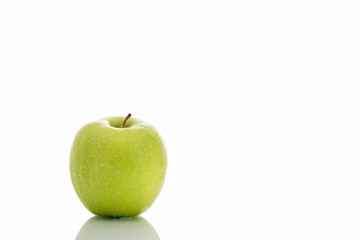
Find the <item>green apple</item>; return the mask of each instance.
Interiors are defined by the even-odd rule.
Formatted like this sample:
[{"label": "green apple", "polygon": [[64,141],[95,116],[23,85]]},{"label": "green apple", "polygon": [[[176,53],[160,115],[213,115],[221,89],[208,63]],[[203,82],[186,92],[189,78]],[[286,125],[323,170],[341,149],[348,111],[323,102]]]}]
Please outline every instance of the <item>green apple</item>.
[{"label": "green apple", "polygon": [[107,218],[96,216],[94,216],[87,221],[83,226],[77,235],[76,240],[141,240],[158,240],[160,239],[154,228],[143,218],[138,216],[129,218],[128,217],[116,218]]},{"label": "green apple", "polygon": [[167,166],[167,159],[166,150],[162,139],[156,129],[152,126],[138,119],[131,118],[131,113],[126,117],[111,117],[92,122],[86,125],[80,129],[75,138],[71,149],[70,162],[70,172],[73,185],[78,196],[85,207],[94,214],[104,216],[137,216],[146,210],[152,205],[159,193],[163,185]]}]

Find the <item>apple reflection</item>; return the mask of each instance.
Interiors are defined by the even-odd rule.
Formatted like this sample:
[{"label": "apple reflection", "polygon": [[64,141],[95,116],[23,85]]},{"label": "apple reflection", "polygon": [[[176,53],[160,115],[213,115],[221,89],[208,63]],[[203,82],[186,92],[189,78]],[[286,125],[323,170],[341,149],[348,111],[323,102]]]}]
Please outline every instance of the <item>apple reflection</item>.
[{"label": "apple reflection", "polygon": [[144,218],[140,217],[133,217],[109,218],[96,216],[89,219],[83,226],[77,235],[76,240],[120,240],[124,239],[129,240],[159,240],[159,237],[156,232],[154,228]]}]

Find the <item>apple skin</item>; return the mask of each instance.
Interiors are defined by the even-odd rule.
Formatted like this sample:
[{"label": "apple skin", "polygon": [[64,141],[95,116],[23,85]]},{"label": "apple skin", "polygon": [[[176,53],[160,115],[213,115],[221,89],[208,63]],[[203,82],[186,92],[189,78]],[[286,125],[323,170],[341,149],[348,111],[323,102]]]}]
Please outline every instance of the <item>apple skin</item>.
[{"label": "apple skin", "polygon": [[125,117],[110,117],[91,122],[80,129],[75,138],[71,149],[70,160],[70,170],[72,182],[76,192],[83,205],[91,212],[96,215],[105,216],[136,216],[147,210],[153,203],[160,192],[163,185],[166,173],[167,163],[167,158],[165,146],[162,139],[156,129],[152,126],[138,119],[133,118],[129,118],[123,128],[120,127],[124,121]]}]

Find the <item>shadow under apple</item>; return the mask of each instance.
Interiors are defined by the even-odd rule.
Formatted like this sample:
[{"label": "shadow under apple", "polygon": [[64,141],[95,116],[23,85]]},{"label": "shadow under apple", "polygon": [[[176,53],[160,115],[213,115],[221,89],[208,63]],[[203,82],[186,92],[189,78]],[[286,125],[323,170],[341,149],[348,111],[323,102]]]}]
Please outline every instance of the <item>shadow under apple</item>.
[{"label": "shadow under apple", "polygon": [[143,218],[138,216],[136,217],[130,217],[112,218],[106,217],[94,216],[87,221],[83,226],[77,235],[76,240],[113,240],[115,239],[120,240],[124,239],[129,240],[158,240],[160,239],[155,230],[150,223]]}]

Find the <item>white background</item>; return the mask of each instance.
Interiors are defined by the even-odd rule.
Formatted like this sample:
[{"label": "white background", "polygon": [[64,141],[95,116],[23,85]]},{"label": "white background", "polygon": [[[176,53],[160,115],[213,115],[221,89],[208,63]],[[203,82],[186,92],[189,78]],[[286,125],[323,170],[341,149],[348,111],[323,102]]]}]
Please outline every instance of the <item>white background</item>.
[{"label": "white background", "polygon": [[155,126],[164,138],[168,152],[168,170],[165,185],[154,205],[142,215],[154,228],[161,239],[360,239],[360,112],[360,7],[357,1],[209,1],[193,0],[171,1],[96,1],[2,0],[0,4],[0,188],[1,224],[0,239],[75,239],[83,224],[92,216],[79,201],[71,184],[69,170],[69,154],[72,141],[78,129],[88,122],[109,116],[131,114]]}]

